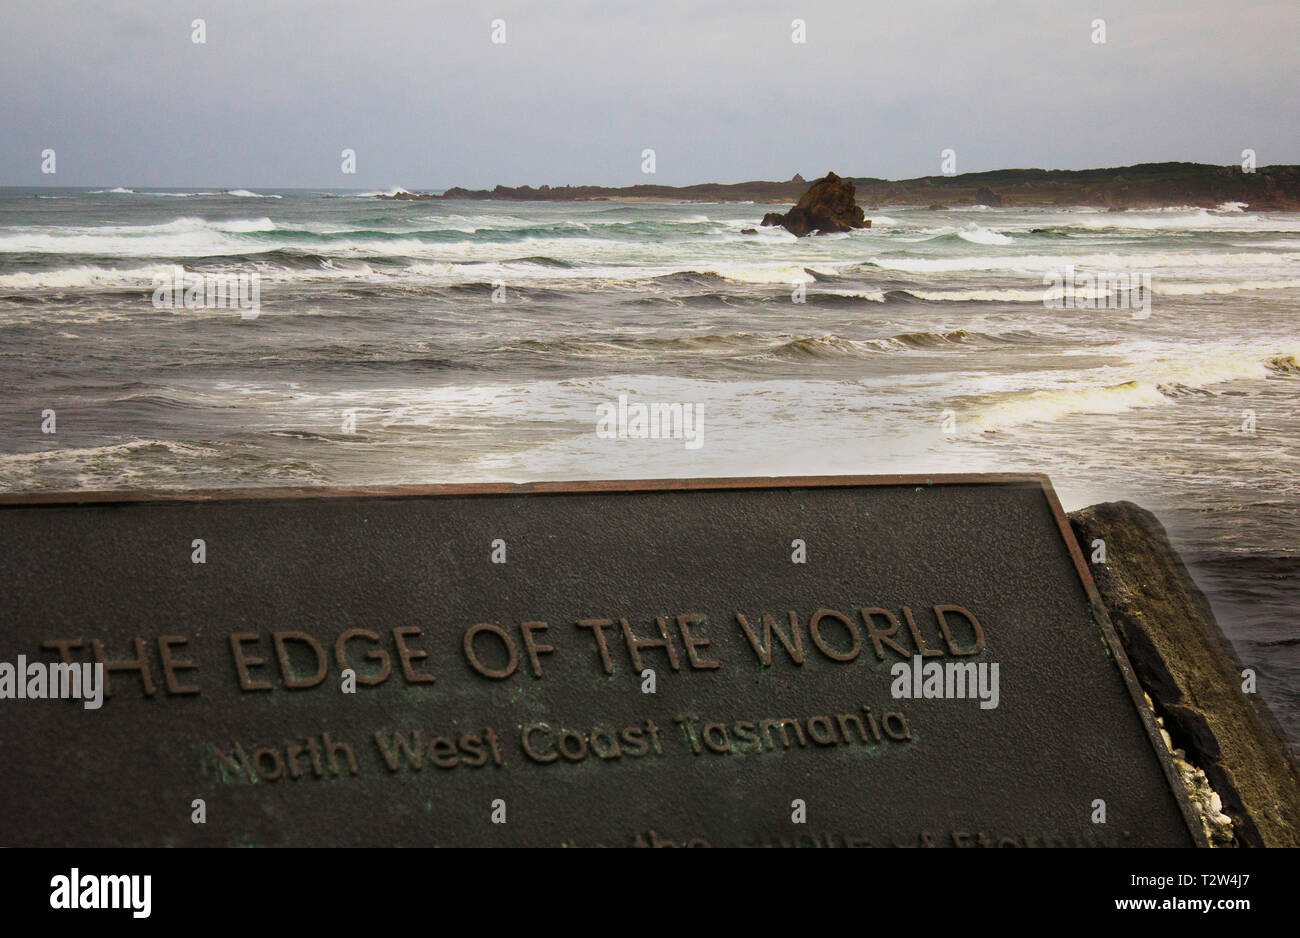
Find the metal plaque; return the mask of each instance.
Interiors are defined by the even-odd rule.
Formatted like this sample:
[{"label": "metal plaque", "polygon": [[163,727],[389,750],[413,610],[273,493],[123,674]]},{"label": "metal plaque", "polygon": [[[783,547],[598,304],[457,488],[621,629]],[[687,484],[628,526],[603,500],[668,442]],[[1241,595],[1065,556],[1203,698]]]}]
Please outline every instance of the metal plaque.
[{"label": "metal plaque", "polygon": [[1189,845],[1203,841],[1171,785],[1171,764],[1049,483],[1039,475],[752,479],[8,497],[0,505],[0,831],[4,845],[879,846]]}]

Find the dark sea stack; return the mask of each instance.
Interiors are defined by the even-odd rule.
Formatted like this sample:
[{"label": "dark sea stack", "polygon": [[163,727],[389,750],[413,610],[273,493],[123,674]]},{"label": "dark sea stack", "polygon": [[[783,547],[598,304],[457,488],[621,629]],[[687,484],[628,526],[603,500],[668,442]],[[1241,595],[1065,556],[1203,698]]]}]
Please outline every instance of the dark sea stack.
[{"label": "dark sea stack", "polygon": [[1255,694],[1243,692],[1243,666],[1220,630],[1212,610],[1154,515],[1133,503],[1121,502],[1096,505],[1070,513],[1069,519],[1086,558],[1092,555],[1097,541],[1105,542],[1106,563],[1089,563],[1097,588],[1140,684],[1152,700],[1178,764],[1180,759],[1203,772],[1225,815],[1232,819],[1231,836],[1239,846],[1300,846],[1300,788],[1293,757],[1277,721]]},{"label": "dark sea stack", "polygon": [[390,195],[382,193],[375,197],[382,200],[399,201],[420,201],[437,199],[439,196],[429,193],[414,193],[402,191]]},{"label": "dark sea stack", "polygon": [[799,238],[816,232],[820,234],[845,232],[870,226],[870,222],[865,220],[863,209],[857,205],[854,185],[842,179],[833,172],[829,172],[826,176],[815,181],[787,214],[767,213],[761,222],[763,226],[782,226]]},{"label": "dark sea stack", "polygon": [[739,232],[743,235],[755,235],[759,232],[754,228],[744,228]]},{"label": "dark sea stack", "polygon": [[451,187],[442,194],[442,199],[463,200],[486,200],[492,198],[492,194],[487,190],[471,190],[460,187]]},{"label": "dark sea stack", "polygon": [[987,187],[979,187],[975,193],[975,199],[977,203],[993,207],[999,207],[1004,205],[1004,200],[1002,196],[991,189]]}]

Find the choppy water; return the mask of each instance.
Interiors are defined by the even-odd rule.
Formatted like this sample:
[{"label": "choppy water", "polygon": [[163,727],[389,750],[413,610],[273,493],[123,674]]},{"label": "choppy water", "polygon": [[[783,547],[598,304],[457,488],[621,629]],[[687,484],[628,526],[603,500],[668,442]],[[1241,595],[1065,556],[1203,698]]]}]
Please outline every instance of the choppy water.
[{"label": "choppy water", "polygon": [[[1067,507],[1126,497],[1152,509],[1166,522],[1292,740],[1300,742],[1300,217],[1232,207],[1115,213],[1084,209],[931,211],[882,206],[868,231],[800,241],[777,229],[744,234],[770,206],[739,204],[400,202],[301,191],[205,193],[0,189],[0,489],[11,491],[831,473],[1041,471],[1050,474]],[[188,271],[260,274],[261,307],[255,319],[227,309],[155,309],[152,278],[180,264]],[[1151,315],[1140,319],[1126,309],[1046,308],[1044,273],[1075,269],[1151,273]],[[597,437],[597,406],[625,395],[633,402],[691,402],[701,408],[704,444]],[[41,433],[43,410],[55,410],[57,433]]]}]

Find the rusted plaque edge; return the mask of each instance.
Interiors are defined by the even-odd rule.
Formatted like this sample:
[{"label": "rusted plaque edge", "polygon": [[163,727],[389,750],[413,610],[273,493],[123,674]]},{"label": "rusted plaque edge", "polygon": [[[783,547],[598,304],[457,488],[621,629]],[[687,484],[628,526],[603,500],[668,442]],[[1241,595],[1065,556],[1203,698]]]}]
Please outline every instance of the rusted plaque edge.
[{"label": "rusted plaque edge", "polygon": [[1040,473],[958,473],[927,475],[835,475],[626,480],[548,481],[525,483],[456,483],[444,484],[336,487],[256,487],[204,490],[148,491],[130,490],[0,494],[0,507],[67,506],[81,504],[159,504],[173,502],[252,502],[274,500],[383,498],[390,499],[448,496],[488,496],[540,494],[609,494],[725,490],[954,485],[1032,486],[1040,487],[1088,599],[1093,620],[1102,634],[1110,656],[1118,668],[1165,775],[1170,794],[1175,798],[1195,846],[1209,847],[1207,836],[1193,809],[1156,720],[1111,621],[1074,534],[1048,476]]}]

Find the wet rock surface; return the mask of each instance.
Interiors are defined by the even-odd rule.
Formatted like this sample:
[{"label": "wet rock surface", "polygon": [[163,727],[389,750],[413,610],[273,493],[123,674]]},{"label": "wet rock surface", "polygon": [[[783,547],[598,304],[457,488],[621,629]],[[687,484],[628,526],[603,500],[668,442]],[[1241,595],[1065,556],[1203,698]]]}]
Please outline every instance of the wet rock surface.
[{"label": "wet rock surface", "polygon": [[1225,817],[1231,820],[1232,843],[1239,846],[1300,846],[1300,792],[1293,757],[1273,716],[1255,694],[1243,691],[1243,666],[1220,631],[1212,610],[1154,515],[1129,501],[1094,505],[1068,515],[1085,557],[1093,555],[1096,541],[1104,541],[1106,563],[1089,563],[1096,585],[1140,683],[1152,701],[1189,796],[1213,844],[1227,844]]},{"label": "wet rock surface", "polygon": [[851,230],[870,227],[870,222],[865,219],[863,209],[857,204],[854,184],[844,180],[832,171],[814,182],[790,211],[784,214],[773,212],[766,213],[761,222],[762,226],[780,226],[799,237],[815,233],[821,234],[846,232]]}]

